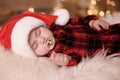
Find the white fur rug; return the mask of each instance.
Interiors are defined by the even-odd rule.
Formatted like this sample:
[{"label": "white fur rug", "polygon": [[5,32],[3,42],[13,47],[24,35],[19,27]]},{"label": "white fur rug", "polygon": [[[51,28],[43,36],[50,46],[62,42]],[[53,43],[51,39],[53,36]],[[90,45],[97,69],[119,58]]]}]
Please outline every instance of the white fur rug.
[{"label": "white fur rug", "polygon": [[120,80],[120,57],[114,57],[115,55],[110,56],[106,57],[105,56],[105,51],[102,51],[97,55],[93,58],[82,59],[84,60],[76,66],[68,68],[69,67],[58,67],[53,64],[48,60],[50,59],[45,58],[41,57],[43,58],[29,59],[31,58],[23,58],[14,54],[14,53],[7,51],[5,51],[3,47],[0,46],[0,80]]}]

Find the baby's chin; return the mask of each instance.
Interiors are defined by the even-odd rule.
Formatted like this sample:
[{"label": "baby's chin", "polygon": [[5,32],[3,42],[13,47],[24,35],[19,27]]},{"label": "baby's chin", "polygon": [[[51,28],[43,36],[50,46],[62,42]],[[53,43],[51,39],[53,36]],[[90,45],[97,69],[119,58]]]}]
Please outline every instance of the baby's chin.
[{"label": "baby's chin", "polygon": [[48,54],[49,50],[44,50],[46,51],[42,51],[38,53],[35,54],[39,57],[43,57]]}]

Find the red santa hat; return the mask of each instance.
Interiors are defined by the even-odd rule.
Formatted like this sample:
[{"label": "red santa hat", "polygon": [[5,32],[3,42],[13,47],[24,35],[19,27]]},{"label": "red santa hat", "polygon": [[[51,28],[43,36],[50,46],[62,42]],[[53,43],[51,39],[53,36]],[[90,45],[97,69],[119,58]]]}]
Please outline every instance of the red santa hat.
[{"label": "red santa hat", "polygon": [[30,31],[35,28],[41,25],[50,26],[54,23],[60,25],[65,25],[68,21],[70,17],[68,11],[64,9],[58,9],[58,11],[57,9],[53,15],[41,14],[28,11],[26,11],[20,15],[13,19],[12,19],[6,23],[0,31],[0,44],[4,46],[5,48],[10,49],[15,53],[24,57],[33,57],[35,56],[30,46],[29,47],[28,39]]}]

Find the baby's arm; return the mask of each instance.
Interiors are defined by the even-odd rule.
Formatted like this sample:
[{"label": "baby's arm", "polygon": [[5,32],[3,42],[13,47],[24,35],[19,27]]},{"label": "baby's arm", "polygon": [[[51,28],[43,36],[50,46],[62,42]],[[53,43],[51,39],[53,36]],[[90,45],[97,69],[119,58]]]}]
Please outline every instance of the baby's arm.
[{"label": "baby's arm", "polygon": [[65,54],[60,53],[52,52],[50,58],[50,59],[55,65],[60,66],[64,66],[68,65],[71,59],[71,57]]},{"label": "baby's arm", "polygon": [[103,20],[98,18],[97,16],[93,15],[88,15],[90,16],[82,17],[78,17],[70,19],[70,23],[73,24],[77,24],[82,25],[89,26],[94,30],[99,31],[103,29],[109,29],[109,23]]}]

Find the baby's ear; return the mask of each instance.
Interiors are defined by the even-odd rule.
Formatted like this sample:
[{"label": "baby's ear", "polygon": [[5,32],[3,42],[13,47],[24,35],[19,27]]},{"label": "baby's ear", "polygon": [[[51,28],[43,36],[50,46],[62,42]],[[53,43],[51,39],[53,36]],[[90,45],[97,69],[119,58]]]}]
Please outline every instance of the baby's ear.
[{"label": "baby's ear", "polygon": [[65,9],[57,9],[59,10],[54,10],[56,11],[52,14],[58,16],[57,21],[56,19],[55,24],[62,25],[60,26],[66,25],[70,18],[70,16],[69,12]]}]

